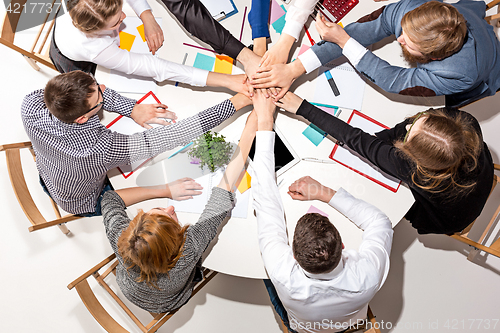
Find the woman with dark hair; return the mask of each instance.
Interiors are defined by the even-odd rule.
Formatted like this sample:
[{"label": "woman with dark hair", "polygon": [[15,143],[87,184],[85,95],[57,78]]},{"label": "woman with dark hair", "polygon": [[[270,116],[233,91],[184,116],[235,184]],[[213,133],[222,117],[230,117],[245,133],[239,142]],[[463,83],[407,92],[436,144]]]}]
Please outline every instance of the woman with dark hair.
[{"label": "woman with dark hair", "polygon": [[300,115],[315,124],[338,140],[342,142],[385,172],[405,182],[409,187],[415,199],[415,203],[404,216],[420,234],[432,233],[449,234],[462,230],[475,220],[483,209],[493,184],[493,161],[487,146],[483,141],[479,124],[473,116],[465,112],[450,108],[430,109],[406,119],[391,129],[381,131],[373,136],[340,120],[322,111],[294,94],[288,92],[276,105],[290,112]]},{"label": "woman with dark hair", "polygon": [[219,226],[233,208],[235,197],[234,191],[239,180],[249,153],[257,127],[257,118],[254,111],[249,116],[238,146],[239,148],[228,165],[218,187],[214,187],[209,200],[197,223],[193,225],[180,225],[173,206],[166,208],[154,208],[147,212],[140,211],[132,221],[128,218],[125,207],[137,202],[136,197],[128,196],[126,192],[119,192],[109,191],[105,193],[102,202],[102,211],[107,236],[119,262],[116,276],[119,287],[125,296],[134,304],[150,312],[159,313],[177,309],[189,300],[197,277],[201,277],[201,258],[204,251],[215,236]]}]

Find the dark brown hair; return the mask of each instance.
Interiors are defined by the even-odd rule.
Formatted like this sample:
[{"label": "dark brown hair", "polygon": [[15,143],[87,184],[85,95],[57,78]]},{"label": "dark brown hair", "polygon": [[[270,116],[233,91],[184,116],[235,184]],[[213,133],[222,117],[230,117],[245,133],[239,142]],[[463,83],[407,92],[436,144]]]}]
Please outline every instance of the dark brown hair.
[{"label": "dark brown hair", "polygon": [[467,35],[467,30],[466,21],[456,8],[449,4],[436,1],[429,1],[406,13],[403,17],[401,23],[402,28],[411,41],[418,46],[418,50],[427,58],[441,59],[447,57],[460,50],[464,42]]},{"label": "dark brown hair", "polygon": [[75,71],[67,73],[61,74],[51,79],[47,84],[44,91],[44,101],[51,114],[60,120],[67,123],[72,123],[79,117],[87,113],[90,108],[88,99],[97,89],[94,78],[90,75],[81,71]]},{"label": "dark brown hair", "polygon": [[122,10],[123,4],[123,0],[68,0],[68,10],[73,22],[74,26],[81,31],[88,34],[104,29],[109,22],[109,19]]},{"label": "dark brown hair", "polygon": [[156,282],[158,273],[167,273],[174,267],[178,260],[182,255],[185,238],[185,232],[189,226],[182,227],[177,221],[168,216],[159,214],[148,214],[139,209],[139,212],[126,229],[122,231],[117,243],[119,253],[122,257],[128,269],[137,266],[140,270],[140,276],[136,282],[145,282],[149,285],[157,288]]},{"label": "dark brown hair", "polygon": [[[414,164],[411,176],[413,183],[417,186],[430,192],[445,192],[452,198],[466,194],[472,190],[477,181],[463,181],[458,175],[472,172],[478,167],[478,156],[482,149],[482,138],[477,132],[469,120],[460,113],[453,114],[445,113],[443,108],[435,110],[431,108],[422,117],[423,121],[419,132],[415,134],[406,142],[398,141],[393,144]],[[413,120],[415,116],[408,119]]]},{"label": "dark brown hair", "polygon": [[292,248],[294,256],[296,260],[302,268],[308,272],[315,274],[326,273],[334,269],[340,261],[342,250],[342,241],[339,233],[329,219],[317,213],[309,213],[302,216],[298,221],[295,229]]}]

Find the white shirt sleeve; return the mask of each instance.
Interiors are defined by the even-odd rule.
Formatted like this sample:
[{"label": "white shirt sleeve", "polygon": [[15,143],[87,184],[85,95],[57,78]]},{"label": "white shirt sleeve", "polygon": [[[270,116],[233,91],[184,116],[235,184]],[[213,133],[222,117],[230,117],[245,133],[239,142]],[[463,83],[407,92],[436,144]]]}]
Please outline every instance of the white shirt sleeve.
[{"label": "white shirt sleeve", "polygon": [[271,131],[257,131],[256,136],[256,147],[254,161],[252,164],[253,173],[251,183],[254,201],[253,205],[256,213],[258,228],[258,235],[259,245],[265,266],[271,276],[273,269],[281,263],[283,256],[291,252],[291,248],[288,244],[287,232],[283,206],[276,182],[275,175],[274,148],[275,133]]},{"label": "white shirt sleeve", "polygon": [[301,54],[298,58],[300,60],[306,71],[306,74],[308,74],[321,66],[321,63],[319,59],[313,51],[312,49],[308,49],[308,50]]},{"label": "white shirt sleeve", "polygon": [[389,259],[392,243],[393,234],[392,225],[389,219],[384,213],[374,206],[360,199],[354,197],[342,188],[340,188],[328,203],[345,216],[360,228],[364,230],[363,235],[363,240],[358,250],[359,256],[367,259],[366,261],[372,264],[376,267],[375,271],[379,273],[378,278],[381,286],[387,277],[389,269]]},{"label": "white shirt sleeve", "polygon": [[342,52],[348,59],[355,68],[363,56],[368,50],[353,38],[350,38],[345,44]]},{"label": "white shirt sleeve", "polygon": [[126,1],[132,8],[138,17],[146,10],[151,10],[151,8],[146,0],[126,0]]},{"label": "white shirt sleeve", "polygon": [[125,73],[154,78],[158,82],[169,80],[181,82],[196,86],[206,86],[208,71],[192,67],[171,62],[149,54],[142,54],[130,52],[119,48],[116,44],[112,44],[99,53],[92,61],[98,65]]},{"label": "white shirt sleeve", "polygon": [[285,18],[286,20],[285,26],[282,32],[287,34],[293,37],[297,40],[303,27],[307,20],[309,15],[313,12],[315,6],[318,0],[295,0],[291,6],[288,10]]}]

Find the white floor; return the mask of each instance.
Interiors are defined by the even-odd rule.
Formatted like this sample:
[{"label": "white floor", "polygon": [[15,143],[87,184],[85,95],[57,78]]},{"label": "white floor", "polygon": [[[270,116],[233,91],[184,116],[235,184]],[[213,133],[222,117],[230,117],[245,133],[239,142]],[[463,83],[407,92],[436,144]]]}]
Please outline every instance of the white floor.
[{"label": "white floor", "polygon": [[[11,189],[5,163],[5,155],[0,153],[0,199],[2,210],[2,235],[0,245],[0,332],[104,332],[88,312],[75,291],[66,289],[67,284],[112,252],[104,235],[100,217],[68,224],[73,234],[65,237],[56,227],[32,233],[28,232],[29,223],[19,206]],[[444,236],[435,235],[419,236],[407,222],[403,221],[395,228],[394,243],[391,258],[391,270],[384,286],[370,304],[385,332],[500,332],[498,301],[500,294],[500,259],[493,257],[479,258],[473,263],[466,260],[468,247]],[[158,332],[281,332],[279,322],[272,308],[262,282],[219,274],[205,289],[185,306]],[[34,71],[20,55],[0,45],[1,99],[3,103],[0,126],[0,144],[27,141],[20,117],[20,105],[25,94],[42,87],[56,73],[44,67],[40,72]],[[495,162],[500,162],[500,118],[499,112],[500,94],[466,108],[479,119]],[[30,180],[36,199],[46,200],[34,178]],[[132,323],[124,318],[123,325],[132,329]],[[500,193],[495,193],[493,201],[499,201]]]}]

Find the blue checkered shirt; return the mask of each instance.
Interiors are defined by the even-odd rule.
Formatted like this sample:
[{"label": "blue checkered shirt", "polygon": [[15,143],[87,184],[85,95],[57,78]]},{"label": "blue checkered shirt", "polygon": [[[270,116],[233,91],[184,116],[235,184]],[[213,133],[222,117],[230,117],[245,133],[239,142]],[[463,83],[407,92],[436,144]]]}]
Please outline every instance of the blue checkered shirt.
[{"label": "blue checkered shirt", "polygon": [[[94,212],[97,200],[102,190],[107,171],[121,165],[125,165],[143,159],[152,157],[160,153],[186,144],[203,133],[218,125],[235,113],[234,105],[228,100],[169,126],[162,126],[139,133],[128,135],[113,132],[100,123],[98,116],[93,116],[85,124],[65,123],[51,115],[44,102],[44,89],[33,92],[24,98],[21,108],[23,124],[35,151],[37,168],[52,197],[61,208],[70,213],[79,214]],[[129,117],[136,101],[125,97],[110,89],[105,89],[103,94],[105,110]]]}]

